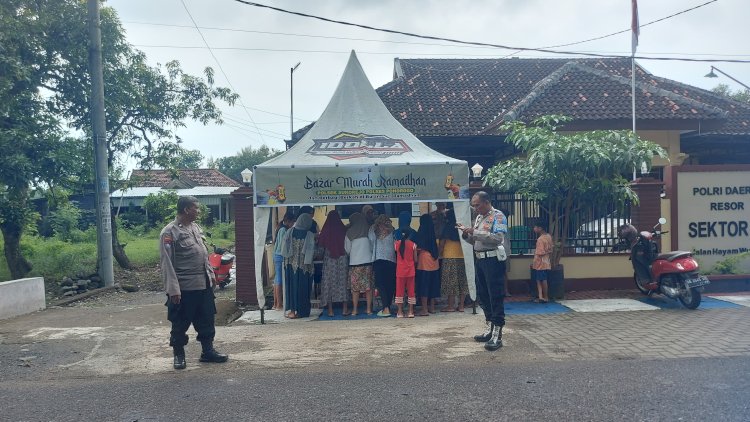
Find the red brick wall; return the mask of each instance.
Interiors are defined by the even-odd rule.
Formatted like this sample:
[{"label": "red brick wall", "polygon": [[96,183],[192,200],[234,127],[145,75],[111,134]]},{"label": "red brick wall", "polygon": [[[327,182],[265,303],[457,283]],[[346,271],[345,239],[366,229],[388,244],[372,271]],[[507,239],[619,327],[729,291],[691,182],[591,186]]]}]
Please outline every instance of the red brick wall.
[{"label": "red brick wall", "polygon": [[250,305],[258,305],[258,300],[256,286],[254,251],[254,224],[253,189],[246,187],[242,187],[231,193],[235,215],[235,244],[236,266],[236,301]]},{"label": "red brick wall", "polygon": [[637,179],[631,183],[633,189],[638,195],[640,201],[638,206],[634,206],[631,211],[631,223],[639,231],[644,231],[649,230],[657,224],[658,220],[661,216],[661,199],[660,195],[664,183],[656,179],[646,177]]}]

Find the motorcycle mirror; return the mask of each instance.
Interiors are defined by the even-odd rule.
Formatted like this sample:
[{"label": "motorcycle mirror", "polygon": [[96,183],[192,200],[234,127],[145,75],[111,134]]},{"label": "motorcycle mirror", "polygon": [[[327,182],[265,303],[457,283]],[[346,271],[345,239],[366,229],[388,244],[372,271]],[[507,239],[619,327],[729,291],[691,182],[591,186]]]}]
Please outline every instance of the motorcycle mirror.
[{"label": "motorcycle mirror", "polygon": [[660,217],[658,221],[659,223],[659,224],[663,225],[667,223],[667,222],[666,218],[662,217]]}]

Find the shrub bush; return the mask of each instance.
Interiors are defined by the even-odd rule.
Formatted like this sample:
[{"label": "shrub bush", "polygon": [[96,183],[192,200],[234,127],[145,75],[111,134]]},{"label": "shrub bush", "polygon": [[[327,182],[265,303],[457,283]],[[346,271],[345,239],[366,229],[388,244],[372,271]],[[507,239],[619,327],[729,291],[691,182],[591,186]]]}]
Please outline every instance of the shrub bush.
[{"label": "shrub bush", "polygon": [[143,200],[143,207],[148,213],[148,220],[151,226],[163,226],[175,218],[178,196],[176,192],[172,191],[162,191],[157,194],[150,194]]},{"label": "shrub bush", "polygon": [[60,280],[64,277],[80,273],[87,274],[93,273],[96,268],[96,242],[71,244],[58,239],[44,239],[37,237],[30,237],[22,240],[22,244],[27,252],[26,257],[32,264],[32,270],[29,276],[41,276],[47,279]]},{"label": "shrub bush", "polygon": [[81,212],[78,207],[71,203],[68,203],[51,212],[48,219],[55,236],[59,237],[62,241],[70,241],[71,233],[75,230],[79,231],[79,221],[81,217]]},{"label": "shrub bush", "polygon": [[746,252],[728,257],[715,263],[715,264],[706,274],[714,274],[718,275],[723,274],[740,274],[744,272],[741,266],[742,262],[747,259],[750,259],[750,252]]}]

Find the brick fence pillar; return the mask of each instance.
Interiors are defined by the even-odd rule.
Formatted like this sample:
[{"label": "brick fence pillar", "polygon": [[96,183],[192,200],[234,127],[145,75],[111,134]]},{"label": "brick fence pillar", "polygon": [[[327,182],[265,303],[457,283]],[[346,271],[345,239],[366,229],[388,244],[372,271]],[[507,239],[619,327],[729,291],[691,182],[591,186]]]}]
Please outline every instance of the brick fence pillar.
[{"label": "brick fence pillar", "polygon": [[241,187],[231,193],[235,215],[235,244],[236,266],[236,301],[250,305],[258,305],[258,300],[256,286],[254,242],[254,216],[253,189],[248,187]]},{"label": "brick fence pillar", "polygon": [[635,180],[631,184],[632,189],[635,191],[639,198],[639,205],[632,208],[631,213],[631,223],[637,230],[642,231],[649,230],[655,226],[661,216],[661,194],[664,183],[656,179],[648,177],[644,177]]}]

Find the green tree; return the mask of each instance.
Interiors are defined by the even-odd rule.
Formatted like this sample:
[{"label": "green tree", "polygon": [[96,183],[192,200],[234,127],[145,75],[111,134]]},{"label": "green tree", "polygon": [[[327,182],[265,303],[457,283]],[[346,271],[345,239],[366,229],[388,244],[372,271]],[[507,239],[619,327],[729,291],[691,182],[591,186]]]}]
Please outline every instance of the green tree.
[{"label": "green tree", "polygon": [[175,218],[176,214],[176,208],[178,197],[177,193],[174,191],[161,191],[156,194],[150,194],[143,200],[143,207],[147,212],[149,224],[153,226],[158,225],[163,225]]},{"label": "green tree", "polygon": [[518,121],[507,123],[501,129],[510,135],[505,139],[521,151],[523,155],[498,164],[489,169],[484,182],[499,190],[514,192],[527,199],[538,201],[548,219],[549,232],[556,244],[551,259],[553,268],[559,264],[571,225],[572,217],[578,210],[589,208],[598,204],[622,204],[626,201],[637,202],[637,196],[626,179],[621,175],[631,172],[645,162],[649,167],[653,156],[667,157],[665,150],[655,143],[641,139],[631,131],[608,130],[568,133],[557,132],[559,128],[571,118],[561,116],[544,116],[528,124]]},{"label": "green tree", "polygon": [[215,159],[209,159],[208,163],[208,167],[217,169],[222,173],[234,179],[239,182],[242,182],[241,172],[246,168],[253,170],[254,166],[262,163],[281,154],[283,152],[272,148],[271,150],[268,146],[264,145],[256,149],[249,147],[244,147],[236,155]]},{"label": "green tree", "polygon": [[[75,0],[6,0],[0,3],[0,142],[3,152],[2,164],[9,162],[14,165],[0,169],[0,213],[5,242],[5,254],[14,277],[25,274],[31,268],[21,255],[18,244],[28,207],[28,188],[36,182],[60,180],[54,160],[64,156],[58,149],[62,135],[57,120],[63,120],[73,129],[90,134],[90,125],[87,22],[86,2]],[[127,43],[123,30],[114,10],[105,6],[101,11],[101,19],[108,157],[110,168],[118,167],[120,158],[130,151],[143,168],[170,161],[184,152],[174,131],[183,126],[188,118],[205,124],[222,123],[219,102],[234,104],[238,96],[229,89],[215,86],[212,68],[206,68],[202,78],[183,73],[178,62],[172,61],[163,65],[149,66],[145,55]],[[117,239],[116,222],[113,217],[112,222],[114,255],[121,267],[130,267],[127,257]]]},{"label": "green tree", "polygon": [[747,104],[750,104],[750,90],[746,89],[732,92],[728,85],[724,84],[719,84],[711,90],[716,93],[733,99],[733,100]]},{"label": "green tree", "polygon": [[188,150],[181,147],[181,150],[172,162],[171,164],[174,168],[181,169],[199,169],[204,159],[204,157],[199,150]]}]

